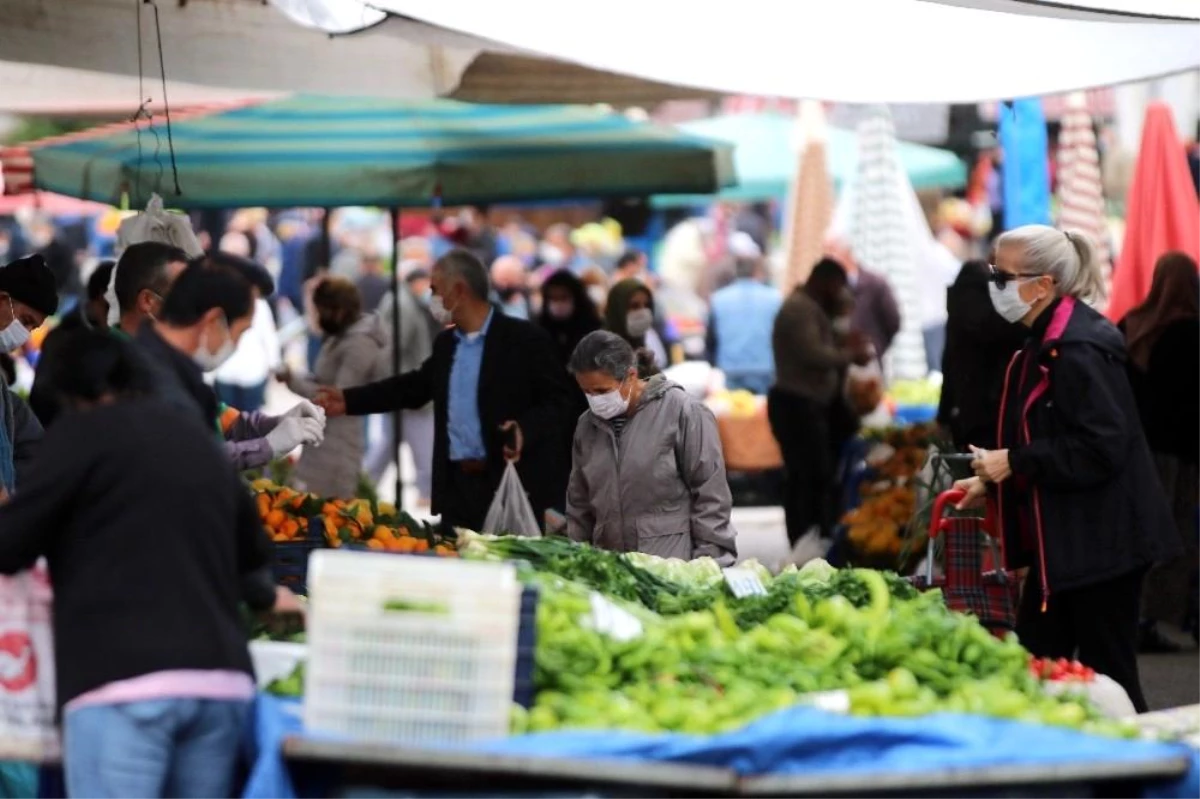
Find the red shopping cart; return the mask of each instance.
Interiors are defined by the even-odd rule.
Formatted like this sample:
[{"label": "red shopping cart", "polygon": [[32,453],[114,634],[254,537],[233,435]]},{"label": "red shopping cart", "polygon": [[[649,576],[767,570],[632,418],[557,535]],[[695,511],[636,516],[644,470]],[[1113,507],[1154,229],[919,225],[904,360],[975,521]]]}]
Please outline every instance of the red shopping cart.
[{"label": "red shopping cart", "polygon": [[[945,512],[964,498],[965,492],[957,489],[940,493],[933,504],[927,550],[925,575],[915,575],[911,580],[918,589],[941,588],[946,603],[952,610],[973,614],[986,628],[1001,637],[1015,627],[1021,582],[1014,573],[1006,570],[1001,546],[997,538],[990,506],[986,517],[947,517]],[[943,577],[934,579],[934,541],[939,535],[943,537]]]}]

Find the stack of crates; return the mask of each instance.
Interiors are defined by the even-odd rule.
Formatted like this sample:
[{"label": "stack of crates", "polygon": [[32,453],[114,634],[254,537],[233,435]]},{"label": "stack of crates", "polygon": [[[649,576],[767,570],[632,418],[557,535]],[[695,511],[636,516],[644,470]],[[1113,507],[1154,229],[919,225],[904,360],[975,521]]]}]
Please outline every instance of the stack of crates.
[{"label": "stack of crates", "polygon": [[513,565],[335,550],[314,551],[309,566],[310,613],[308,623],[309,659],[305,685],[304,719],[307,730],[369,741],[415,745],[450,744],[507,736],[516,688],[523,592]]}]

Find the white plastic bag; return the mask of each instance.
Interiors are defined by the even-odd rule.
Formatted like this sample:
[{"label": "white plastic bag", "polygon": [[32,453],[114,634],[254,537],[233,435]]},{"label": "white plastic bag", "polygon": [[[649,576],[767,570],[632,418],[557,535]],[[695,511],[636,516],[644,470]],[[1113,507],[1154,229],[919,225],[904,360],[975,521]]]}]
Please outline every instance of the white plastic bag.
[{"label": "white plastic bag", "polygon": [[501,481],[487,514],[482,532],[499,535],[504,534],[532,537],[541,537],[541,530],[522,484],[514,462],[509,461],[507,465]]},{"label": "white plastic bag", "polygon": [[40,561],[34,569],[12,577],[0,577],[0,739],[13,744],[29,754],[28,760],[56,754],[59,750],[59,740],[55,722],[55,671],[52,626],[52,593],[45,563]]}]

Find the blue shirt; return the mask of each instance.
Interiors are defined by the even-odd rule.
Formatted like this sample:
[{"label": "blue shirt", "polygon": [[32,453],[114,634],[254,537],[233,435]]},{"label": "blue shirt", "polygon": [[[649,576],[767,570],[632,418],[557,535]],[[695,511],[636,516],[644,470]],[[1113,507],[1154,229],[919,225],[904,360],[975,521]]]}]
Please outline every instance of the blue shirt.
[{"label": "blue shirt", "polygon": [[493,308],[478,333],[468,334],[456,330],[455,334],[458,340],[450,373],[448,399],[448,422],[449,458],[452,462],[486,459],[486,453],[478,405],[479,379],[486,337],[494,314]]}]

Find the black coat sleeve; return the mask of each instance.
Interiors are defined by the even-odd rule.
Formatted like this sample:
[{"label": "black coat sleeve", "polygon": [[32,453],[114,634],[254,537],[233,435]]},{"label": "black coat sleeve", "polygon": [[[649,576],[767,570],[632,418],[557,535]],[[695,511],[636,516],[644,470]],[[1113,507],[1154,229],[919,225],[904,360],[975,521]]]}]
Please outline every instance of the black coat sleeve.
[{"label": "black coat sleeve", "polygon": [[439,347],[435,345],[434,353],[416,370],[368,384],[344,390],[347,412],[350,416],[358,416],[392,412],[401,409],[419,409],[433,400],[434,386],[435,360],[439,357]]},{"label": "black coat sleeve", "polygon": [[537,447],[547,440],[557,440],[570,429],[573,422],[571,417],[574,401],[569,377],[556,352],[552,339],[540,330],[530,327],[531,334],[524,343],[522,358],[528,362],[528,371],[534,384],[534,402],[517,421],[521,429],[525,448]]},{"label": "black coat sleeve", "polygon": [[1015,474],[1027,477],[1036,485],[1066,489],[1092,488],[1104,484],[1119,472],[1130,451],[1134,435],[1140,429],[1123,363],[1090,345],[1060,346],[1059,356],[1051,366],[1049,395],[1053,405],[1046,412],[1052,414],[1053,437],[1037,437],[1029,444],[1009,451],[1010,466]]},{"label": "black coat sleeve", "polygon": [[54,537],[66,524],[68,515],[77,502],[82,484],[95,458],[91,451],[91,441],[85,431],[56,430],[59,434],[46,439],[41,455],[23,475],[22,480],[11,501],[0,509],[0,574],[14,574],[32,567],[38,558],[45,554]]},{"label": "black coat sleeve", "polygon": [[246,604],[257,610],[267,610],[274,606],[275,598],[275,588],[273,576],[269,565],[270,545],[253,499],[235,472],[231,469],[231,489],[234,493],[236,505],[236,526],[238,571],[241,576],[241,595]]}]

